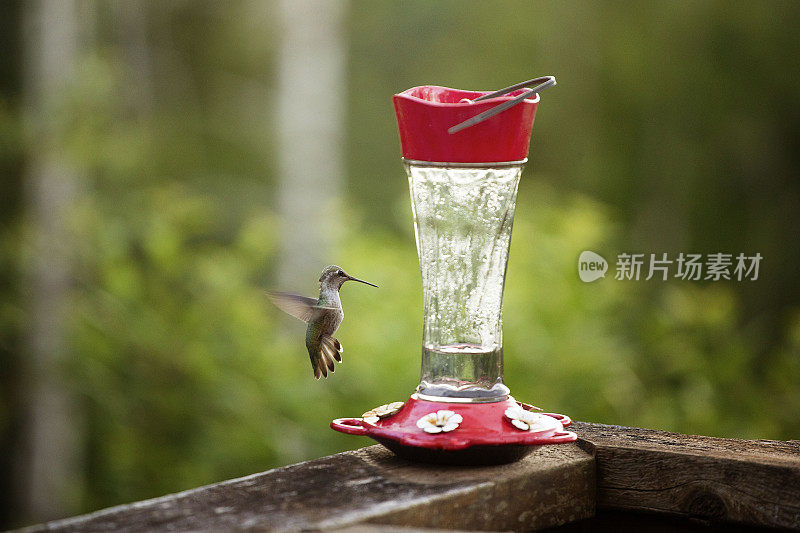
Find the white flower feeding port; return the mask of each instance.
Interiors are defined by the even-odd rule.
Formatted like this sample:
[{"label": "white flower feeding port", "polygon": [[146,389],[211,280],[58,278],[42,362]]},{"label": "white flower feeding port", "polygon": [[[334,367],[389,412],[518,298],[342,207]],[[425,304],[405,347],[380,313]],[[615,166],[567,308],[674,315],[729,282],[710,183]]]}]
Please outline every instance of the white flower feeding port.
[{"label": "white flower feeding port", "polygon": [[547,415],[526,410],[518,405],[507,408],[503,415],[518,429],[524,431],[534,431],[544,429],[552,425]]},{"label": "white flower feeding port", "polygon": [[417,421],[417,427],[428,433],[432,434],[452,431],[456,429],[463,420],[462,416],[450,410],[438,410],[440,411],[430,413],[424,416]]},{"label": "white flower feeding port", "polygon": [[381,419],[390,417],[400,411],[404,404],[404,402],[394,402],[382,405],[364,413],[362,416],[363,420],[369,423],[375,424]]}]

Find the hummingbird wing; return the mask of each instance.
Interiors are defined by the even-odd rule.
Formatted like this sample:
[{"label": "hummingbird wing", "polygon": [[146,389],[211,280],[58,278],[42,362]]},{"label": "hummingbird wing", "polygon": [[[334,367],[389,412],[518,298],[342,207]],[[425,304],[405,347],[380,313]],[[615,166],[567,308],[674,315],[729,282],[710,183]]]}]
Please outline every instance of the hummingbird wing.
[{"label": "hummingbird wing", "polygon": [[305,322],[310,320],[317,305],[317,299],[284,292],[267,291],[267,295],[276,306],[285,312]]}]

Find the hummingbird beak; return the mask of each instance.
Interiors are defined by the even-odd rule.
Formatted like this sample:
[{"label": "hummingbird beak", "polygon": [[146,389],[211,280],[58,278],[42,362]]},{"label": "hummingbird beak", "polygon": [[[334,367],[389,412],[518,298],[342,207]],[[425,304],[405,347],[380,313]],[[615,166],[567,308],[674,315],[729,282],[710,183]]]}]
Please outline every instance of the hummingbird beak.
[{"label": "hummingbird beak", "polygon": [[359,282],[378,288],[378,286],[376,285],[365,281],[348,275],[348,280],[356,281]]}]

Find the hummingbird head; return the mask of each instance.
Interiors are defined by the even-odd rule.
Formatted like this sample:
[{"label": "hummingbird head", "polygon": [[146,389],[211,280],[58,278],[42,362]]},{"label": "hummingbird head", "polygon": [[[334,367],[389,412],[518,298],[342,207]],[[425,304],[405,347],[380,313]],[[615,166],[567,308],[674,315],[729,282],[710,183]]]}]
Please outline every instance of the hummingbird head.
[{"label": "hummingbird head", "polygon": [[336,265],[328,265],[323,271],[319,280],[322,287],[332,287],[336,289],[340,289],[344,282],[351,280],[360,282],[377,288],[377,285],[358,279],[349,275]]}]

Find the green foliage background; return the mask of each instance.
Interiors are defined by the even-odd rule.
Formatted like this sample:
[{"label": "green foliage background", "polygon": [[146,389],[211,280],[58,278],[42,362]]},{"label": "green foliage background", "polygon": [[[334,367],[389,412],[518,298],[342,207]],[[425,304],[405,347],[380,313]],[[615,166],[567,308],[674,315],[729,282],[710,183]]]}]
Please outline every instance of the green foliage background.
[{"label": "green foliage background", "polygon": [[[351,2],[348,9],[347,181],[341,216],[344,233],[331,261],[380,286],[379,292],[345,285],[342,298],[348,315],[338,336],[345,347],[344,363],[330,380],[313,381],[302,341],[303,324],[288,322],[263,299],[277,262],[276,168],[272,110],[255,93],[275,91],[274,54],[279,33],[274,12],[245,3],[146,3],[153,71],[152,98],[144,112],[130,109],[136,72],[112,32],[113,12],[100,6],[101,26],[54,118],[82,178],[79,200],[70,220],[78,266],[70,296],[69,357],[63,381],[80,401],[85,474],[75,485],[81,512],[153,496],[370,444],[326,429],[330,420],[407,397],[417,383],[421,329],[421,288],[405,180],[390,95],[418,84],[490,89],[542,74],[556,74],[560,85],[542,94],[528,166],[521,182],[506,288],[504,328],[507,383],[518,398],[582,420],[742,438],[800,439],[800,285],[798,281],[800,80],[793,66],[800,55],[797,3],[623,3]],[[22,209],[22,168],[37,139],[25,135],[20,89],[9,66],[0,101],[0,157],[7,177],[0,242],[3,280],[0,325],[4,358],[2,424],[4,451],[12,450],[25,392],[15,385],[27,317],[22,265],[30,249]],[[620,252],[760,252],[764,257],[760,279],[755,282],[579,282],[575,262],[583,249],[613,258]],[[305,292],[317,290],[311,278]]]}]

